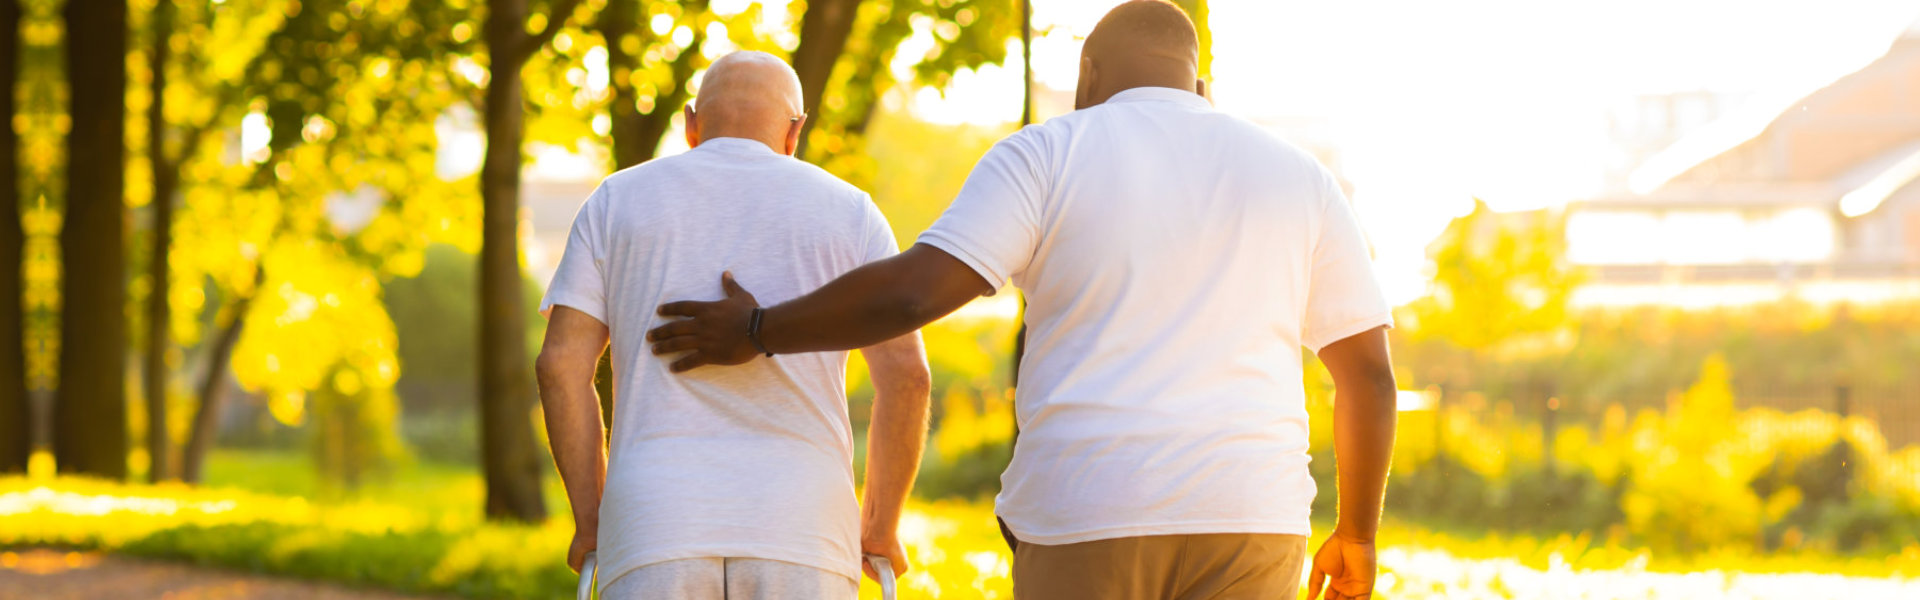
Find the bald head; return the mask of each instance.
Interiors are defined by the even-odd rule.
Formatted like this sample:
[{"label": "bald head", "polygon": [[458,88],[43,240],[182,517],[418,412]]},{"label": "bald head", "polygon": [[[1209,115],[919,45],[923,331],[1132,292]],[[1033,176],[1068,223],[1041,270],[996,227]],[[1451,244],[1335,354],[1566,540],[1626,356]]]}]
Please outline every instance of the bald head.
[{"label": "bald head", "polygon": [[740,51],[723,56],[708,67],[701,81],[697,98],[686,107],[688,144],[694,147],[706,139],[732,137],[761,141],[777,152],[792,154],[804,116],[800,83],[792,68],[778,58],[764,52]]},{"label": "bald head", "polygon": [[1136,0],[1120,4],[1104,16],[1087,39],[1083,47],[1079,85],[1076,94],[1076,109],[1100,104],[1117,92],[1137,87],[1164,87],[1205,93],[1197,79],[1199,50],[1197,33],[1187,14],[1180,8],[1164,0]]}]

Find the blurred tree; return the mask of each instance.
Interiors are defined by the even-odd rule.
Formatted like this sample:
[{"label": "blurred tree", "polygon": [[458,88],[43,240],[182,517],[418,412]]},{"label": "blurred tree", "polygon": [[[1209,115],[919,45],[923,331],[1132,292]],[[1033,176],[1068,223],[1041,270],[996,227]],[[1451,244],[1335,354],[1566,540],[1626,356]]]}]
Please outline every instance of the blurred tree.
[{"label": "blurred tree", "polygon": [[[1453,221],[1429,247],[1435,268],[1431,294],[1407,305],[1408,329],[1414,337],[1445,342],[1474,354],[1497,356],[1519,353],[1533,355],[1566,347],[1574,325],[1568,306],[1573,292],[1585,276],[1564,261],[1563,219],[1547,212],[1496,214],[1476,198],[1474,211]],[[1456,372],[1471,373],[1471,367]]]},{"label": "blurred tree", "polygon": [[[147,440],[152,479],[175,478],[195,481],[207,446],[187,445],[178,465],[172,462],[169,398],[171,375],[178,367],[174,333],[184,325],[174,314],[173,305],[181,304],[198,309],[205,295],[197,286],[176,290],[173,233],[183,170],[198,154],[207,138],[222,133],[218,126],[238,116],[246,80],[236,68],[259,57],[265,27],[283,24],[284,15],[277,6],[265,6],[258,2],[202,2],[155,1],[145,11],[146,142],[143,148],[149,175],[149,221],[143,349],[143,393],[148,416]],[[203,428],[210,427],[219,407],[216,387],[203,394],[190,426],[189,441],[211,442]],[[206,373],[214,382],[226,373],[223,365],[232,345],[217,342],[238,336],[220,334],[211,348],[218,359]],[[202,52],[174,52],[190,43],[221,48],[219,59]],[[197,319],[197,313],[180,316]]]},{"label": "blurred tree", "polygon": [[16,96],[20,42],[21,7],[16,0],[0,0],[0,441],[0,474],[25,472],[31,450],[31,418],[26,394],[24,306],[24,232],[21,219],[21,182],[18,176],[18,138],[15,132]]},{"label": "blurred tree", "polygon": [[527,0],[490,0],[485,31],[489,61],[485,108],[486,150],[480,178],[483,211],[480,268],[480,407],[482,430],[482,459],[487,485],[486,512],[489,519],[542,520],[547,515],[539,484],[544,466],[533,436],[532,409],[535,398],[527,355],[523,298],[520,292],[521,254],[518,248],[520,173],[524,160],[525,97],[520,70],[532,55],[550,42],[572,17],[579,0],[553,0],[547,13],[529,21]]},{"label": "blurred tree", "polygon": [[125,154],[127,7],[125,0],[105,0],[97,2],[69,2],[65,8],[70,89],[70,133],[68,137],[66,217],[61,237],[64,291],[61,323],[59,395],[56,403],[54,451],[59,471],[122,479],[127,475],[127,411],[124,381],[127,334],[123,300],[126,294],[125,248],[126,218],[124,170]]},{"label": "blurred tree", "polygon": [[875,167],[856,152],[882,98],[898,84],[891,68],[902,41],[920,32],[931,37],[932,47],[912,63],[912,82],[943,89],[956,71],[1004,62],[1010,41],[1022,25],[1015,0],[954,0],[947,2],[918,2],[911,0],[824,0],[809,4],[799,26],[799,42],[790,58],[801,82],[809,118],[802,139],[802,156],[858,184],[864,184]]},{"label": "blurred tree", "polygon": [[[690,97],[693,74],[708,63],[701,50],[708,32],[701,16],[711,20],[705,0],[693,0],[685,3],[649,2],[642,0],[609,0],[593,25],[606,47],[612,97],[608,107],[612,152],[615,170],[631,167],[654,157],[665,133],[671,128],[673,117]],[[652,22],[643,15],[656,15],[688,21],[674,24],[674,28],[689,27],[692,34],[691,42],[684,47],[674,44],[671,35],[662,35],[643,25]],[[648,56],[659,56],[666,69],[651,68],[644,60]]]},{"label": "blurred tree", "polygon": [[[380,298],[381,280],[418,273],[428,244],[445,241],[470,250],[477,241],[470,183],[449,181],[436,172],[437,122],[484,80],[464,58],[473,47],[470,7],[461,2],[405,2],[229,0],[211,5],[218,18],[195,20],[175,38],[196,41],[194,69],[177,60],[170,78],[168,113],[180,107],[179,122],[238,124],[239,136],[224,136],[223,151],[183,155],[172,270],[176,280],[205,281],[221,301],[216,311],[201,310],[203,286],[174,288],[175,332],[185,345],[199,336],[200,319],[211,318],[218,329],[200,349],[207,372],[198,387],[202,403],[191,430],[182,475],[193,475],[212,438],[229,365],[238,384],[263,395],[274,418],[291,425],[315,418],[313,442],[318,461],[368,461],[334,473],[358,472],[399,456],[397,451],[337,453],[320,433],[363,415],[389,413],[398,372],[392,323]],[[398,445],[370,439],[352,448],[397,449]],[[389,427],[363,433],[392,438],[398,434]],[[239,92],[222,93],[221,82],[236,82]]]},{"label": "blurred tree", "polygon": [[[221,326],[206,353],[206,373],[197,389],[198,403],[181,456],[180,480],[189,483],[200,483],[202,476],[206,457],[212,445],[221,409],[224,405],[227,389],[225,376],[227,363],[239,338],[242,324],[252,297],[248,295],[240,298],[228,308],[225,325]],[[257,274],[256,281],[263,276]]]},{"label": "blurred tree", "polygon": [[171,448],[167,416],[169,368],[167,364],[171,326],[169,257],[178,158],[167,153],[166,86],[175,8],[172,1],[155,2],[148,15],[148,32],[150,43],[147,53],[149,73],[149,96],[147,100],[148,160],[152,186],[149,260],[143,386],[148,425],[147,442],[150,460],[149,479],[156,483],[175,475],[170,462]]},{"label": "blurred tree", "polygon": [[[821,99],[825,92],[828,82],[848,43],[858,12],[860,0],[814,0],[807,3],[799,28],[800,41],[794,50],[790,61],[798,76],[802,87],[803,105],[810,115],[819,115]],[[811,132],[818,124],[820,116],[814,116],[804,125],[800,149],[803,153],[811,140]],[[898,45],[897,38],[887,47]]]}]

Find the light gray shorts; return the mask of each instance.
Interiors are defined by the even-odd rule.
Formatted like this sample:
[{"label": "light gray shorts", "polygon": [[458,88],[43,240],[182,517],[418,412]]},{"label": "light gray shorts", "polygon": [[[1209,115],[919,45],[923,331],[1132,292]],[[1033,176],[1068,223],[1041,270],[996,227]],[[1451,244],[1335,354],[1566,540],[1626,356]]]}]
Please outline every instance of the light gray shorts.
[{"label": "light gray shorts", "polygon": [[683,600],[852,600],[858,595],[858,581],[839,574],[799,564],[751,558],[695,558],[668,561],[646,565],[625,573],[603,587],[600,597],[610,600],[670,599]]}]

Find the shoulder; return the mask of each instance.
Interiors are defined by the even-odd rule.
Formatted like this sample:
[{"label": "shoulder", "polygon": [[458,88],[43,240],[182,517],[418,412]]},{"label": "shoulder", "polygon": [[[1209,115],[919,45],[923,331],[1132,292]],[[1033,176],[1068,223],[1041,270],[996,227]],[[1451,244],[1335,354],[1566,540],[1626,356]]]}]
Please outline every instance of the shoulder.
[{"label": "shoulder", "polygon": [[1316,191],[1339,190],[1338,180],[1330,169],[1313,153],[1291,142],[1268,127],[1246,119],[1224,113],[1210,113],[1207,119],[1216,139],[1233,146],[1229,155],[1248,161],[1260,169],[1301,185],[1313,187]]},{"label": "shoulder", "polygon": [[781,168],[789,172],[797,180],[816,187],[830,197],[844,199],[853,202],[866,202],[868,197],[865,191],[815,164],[793,157],[781,158]]},{"label": "shoulder", "polygon": [[669,156],[659,157],[615,172],[604,178],[595,196],[611,196],[639,191],[659,180],[659,175],[682,170],[687,167],[688,157],[685,153]]}]

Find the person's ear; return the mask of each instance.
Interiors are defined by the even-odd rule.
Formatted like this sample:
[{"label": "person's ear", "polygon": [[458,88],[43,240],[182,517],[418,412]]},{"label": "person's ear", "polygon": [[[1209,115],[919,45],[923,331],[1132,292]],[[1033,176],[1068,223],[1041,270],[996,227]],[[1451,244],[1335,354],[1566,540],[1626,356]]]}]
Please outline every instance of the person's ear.
[{"label": "person's ear", "polygon": [[785,137],[785,154],[789,156],[796,156],[796,154],[807,116],[803,114],[790,122],[788,130]]},{"label": "person's ear", "polygon": [[687,144],[689,148],[697,147],[701,142],[694,104],[690,102],[683,108],[684,124],[684,130]]},{"label": "person's ear", "polygon": [[1095,84],[1096,69],[1091,58],[1083,55],[1080,62],[1078,83],[1075,96],[1075,110],[1087,108],[1092,105],[1092,90]]}]

